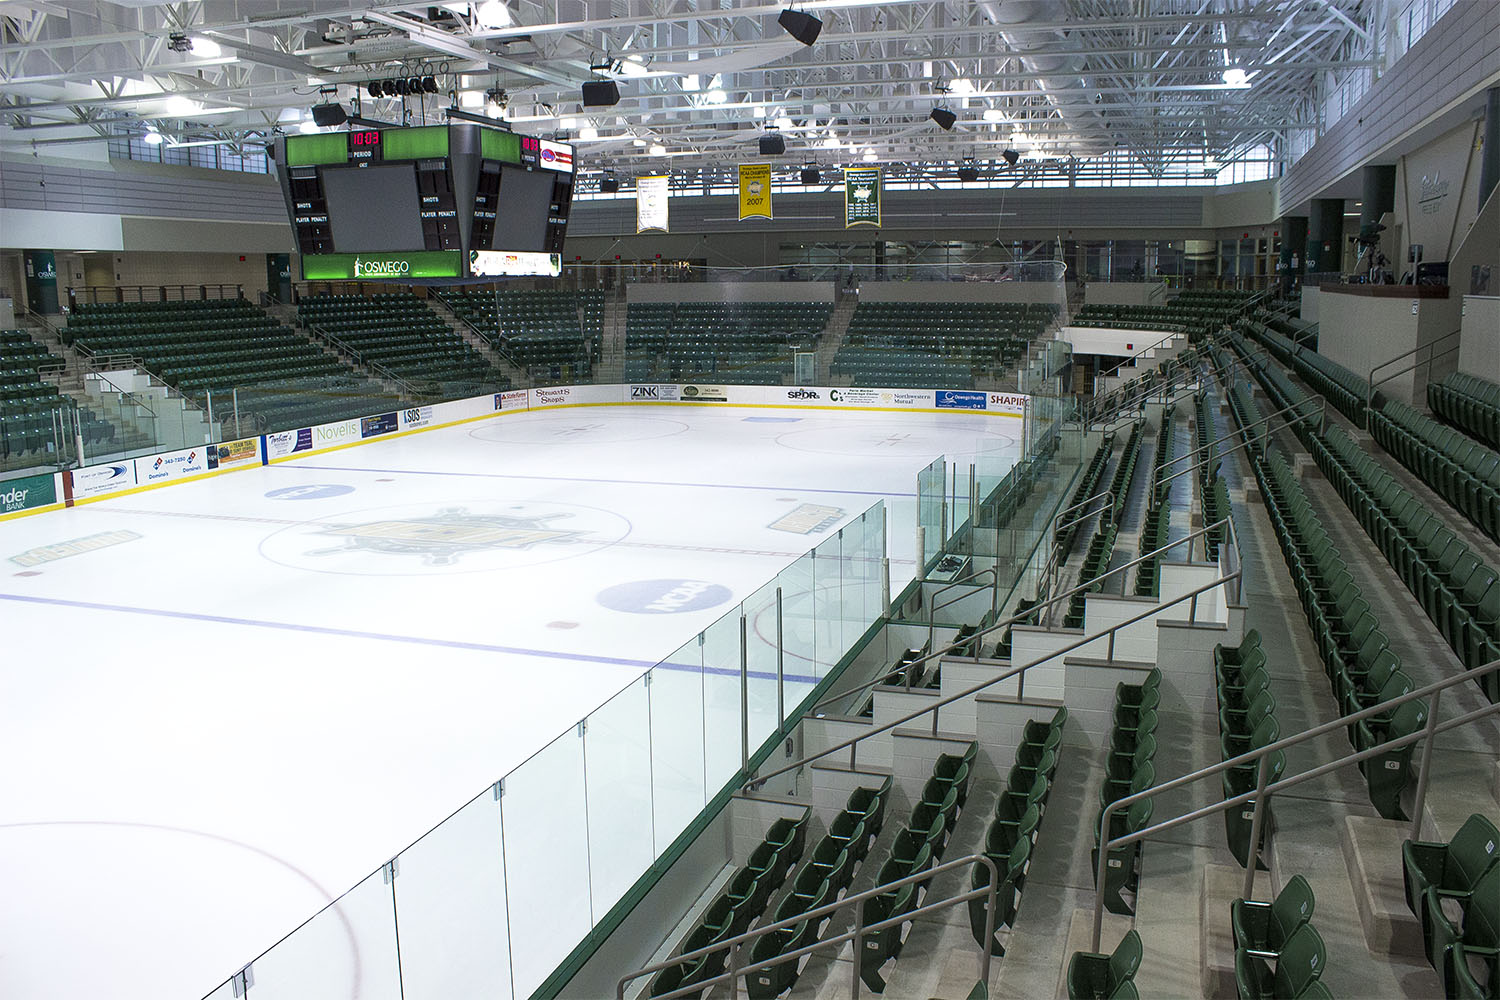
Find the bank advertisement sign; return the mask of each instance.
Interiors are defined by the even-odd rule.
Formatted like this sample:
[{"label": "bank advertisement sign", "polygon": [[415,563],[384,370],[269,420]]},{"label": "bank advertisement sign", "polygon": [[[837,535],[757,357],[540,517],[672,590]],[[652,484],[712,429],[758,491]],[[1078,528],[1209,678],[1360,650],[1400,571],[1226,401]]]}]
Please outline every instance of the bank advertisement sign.
[{"label": "bank advertisement sign", "polygon": [[56,487],[53,473],[0,481],[0,515],[15,513],[52,504],[57,501]]}]

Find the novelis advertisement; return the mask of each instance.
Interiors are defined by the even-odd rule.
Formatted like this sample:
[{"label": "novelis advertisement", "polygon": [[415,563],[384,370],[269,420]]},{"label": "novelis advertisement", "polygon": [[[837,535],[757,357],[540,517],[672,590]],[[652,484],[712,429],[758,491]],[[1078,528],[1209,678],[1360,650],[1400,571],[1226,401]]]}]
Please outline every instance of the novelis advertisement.
[{"label": "novelis advertisement", "polygon": [[845,187],[846,228],[861,225],[881,226],[881,167],[849,167],[844,170]]},{"label": "novelis advertisement", "polygon": [[772,205],[771,164],[741,164],[739,168],[739,219],[760,218],[769,219],[773,218]]},{"label": "novelis advertisement", "polygon": [[361,440],[362,436],[361,420],[352,419],[315,426],[312,430],[312,445],[316,450]]}]

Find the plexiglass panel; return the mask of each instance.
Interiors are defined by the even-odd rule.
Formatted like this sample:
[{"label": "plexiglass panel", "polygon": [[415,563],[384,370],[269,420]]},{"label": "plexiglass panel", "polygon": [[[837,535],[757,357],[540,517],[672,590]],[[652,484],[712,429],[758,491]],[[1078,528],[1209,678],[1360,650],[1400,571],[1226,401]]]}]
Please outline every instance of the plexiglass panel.
[{"label": "plexiglass panel", "polygon": [[741,677],[739,612],[735,610],[721,618],[705,631],[703,651],[704,663],[704,725],[707,790],[711,796],[740,769],[742,757],[741,732]]},{"label": "plexiglass panel", "polygon": [[501,801],[509,913],[514,917],[511,923],[511,955],[515,994],[528,996],[591,928],[590,882],[584,776],[583,740],[575,729],[568,731],[506,777]]},{"label": "plexiglass panel", "polygon": [[593,921],[596,925],[649,866],[655,858],[651,802],[650,702],[644,675],[590,715],[585,724],[584,745],[587,786],[589,868],[592,886],[591,901]]},{"label": "plexiglass panel", "polygon": [[392,888],[381,869],[364,880],[253,963],[254,986],[250,992],[251,1000],[326,1000],[331,997],[358,997],[362,1000],[402,1000],[396,945],[396,927]]},{"label": "plexiglass panel", "polygon": [[658,857],[706,804],[702,655],[699,640],[695,637],[649,672],[649,700],[652,741],[651,748],[652,804],[655,852]]},{"label": "plexiglass panel", "polygon": [[[814,613],[814,587],[813,556],[809,553],[798,559],[778,576],[782,590],[783,654],[784,671],[789,681],[788,694],[794,689],[789,685],[796,684],[803,690],[809,690],[818,680],[815,657],[817,629]],[[787,713],[793,713],[800,699],[787,698]]]},{"label": "plexiglass panel", "polygon": [[501,805],[492,791],[486,791],[399,856],[395,894],[400,943],[402,981],[406,997],[512,996],[504,855],[502,851]]},{"label": "plexiglass panel", "polygon": [[[752,753],[778,728],[778,694],[780,690],[778,681],[776,640],[777,618],[777,581],[773,580],[746,600],[742,605],[747,621],[747,651],[749,706],[749,742]],[[794,697],[787,700],[788,705],[797,703]]]}]

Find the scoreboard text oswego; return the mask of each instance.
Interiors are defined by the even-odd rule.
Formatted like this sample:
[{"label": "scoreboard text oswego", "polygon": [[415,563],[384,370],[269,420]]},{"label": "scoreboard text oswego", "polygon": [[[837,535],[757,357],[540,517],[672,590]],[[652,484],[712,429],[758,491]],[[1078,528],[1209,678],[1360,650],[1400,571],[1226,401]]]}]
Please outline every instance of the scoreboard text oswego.
[{"label": "scoreboard text oswego", "polygon": [[471,252],[552,255],[561,253],[570,211],[575,164],[572,146],[476,124],[453,124],[321,133],[278,138],[274,150],[277,173],[297,239],[305,280],[369,276],[372,258],[402,258],[411,264],[410,277],[467,277]]}]

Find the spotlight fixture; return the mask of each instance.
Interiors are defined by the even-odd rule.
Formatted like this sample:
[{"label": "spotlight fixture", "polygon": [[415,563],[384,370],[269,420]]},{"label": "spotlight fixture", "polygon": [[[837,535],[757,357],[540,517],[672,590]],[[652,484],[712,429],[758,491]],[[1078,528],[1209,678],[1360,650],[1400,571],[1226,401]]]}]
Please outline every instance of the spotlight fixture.
[{"label": "spotlight fixture", "polygon": [[185,34],[173,32],[169,36],[168,48],[172,51],[180,53],[186,53],[191,51],[192,45],[188,37]]},{"label": "spotlight fixture", "polygon": [[759,137],[759,153],[763,156],[776,156],[785,154],[786,146],[784,137],[777,132],[771,132]]},{"label": "spotlight fixture", "polygon": [[599,189],[601,193],[618,193],[620,186],[619,181],[614,170],[606,170],[599,183]]},{"label": "spotlight fixture", "polygon": [[423,82],[421,78],[417,77],[412,77],[407,79],[407,90],[410,95],[421,95],[423,92]]},{"label": "spotlight fixture", "polygon": [[821,181],[820,171],[815,165],[805,165],[800,172],[800,180],[803,185],[816,185]]},{"label": "spotlight fixture", "polygon": [[329,103],[313,106],[311,110],[312,120],[316,125],[324,127],[341,125],[348,120],[347,114],[340,104]]},{"label": "spotlight fixture", "polygon": [[606,107],[618,104],[620,97],[618,85],[614,80],[605,79],[585,81],[582,85],[582,104],[586,107]]},{"label": "spotlight fixture", "polygon": [[1016,165],[1021,155],[1015,149],[1007,149],[1002,152],[1002,158],[1008,166],[1013,167]]},{"label": "spotlight fixture", "polygon": [[428,75],[421,78],[421,86],[422,92],[431,94],[438,92],[438,86],[434,76]]},{"label": "spotlight fixture", "polygon": [[370,97],[378,99],[386,95],[381,81],[377,80],[371,80],[365,86]]},{"label": "spotlight fixture", "polygon": [[788,8],[778,16],[778,22],[787,33],[806,46],[811,46],[816,42],[822,27],[822,21],[810,14]]},{"label": "spotlight fixture", "polygon": [[944,107],[934,107],[930,113],[930,119],[935,122],[946,131],[950,131],[957,121],[957,117],[955,113]]},{"label": "spotlight fixture", "polygon": [[142,139],[146,144],[155,145],[161,144],[163,140],[162,134],[153,127],[149,127]]}]

